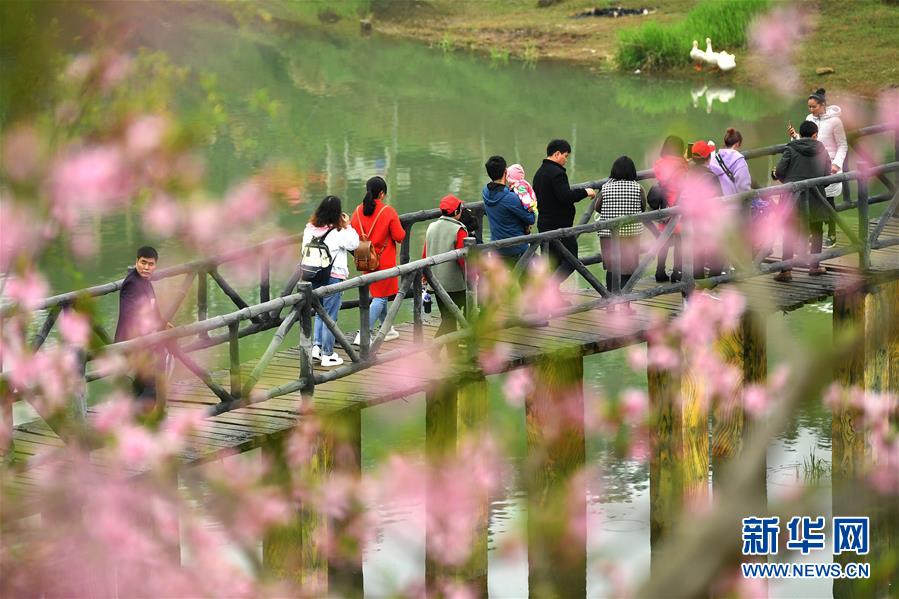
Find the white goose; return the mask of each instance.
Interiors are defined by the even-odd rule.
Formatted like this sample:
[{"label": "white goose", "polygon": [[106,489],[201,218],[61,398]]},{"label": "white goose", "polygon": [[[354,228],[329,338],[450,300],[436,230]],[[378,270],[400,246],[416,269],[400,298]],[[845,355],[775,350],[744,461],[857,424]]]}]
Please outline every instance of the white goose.
[{"label": "white goose", "polygon": [[693,39],[693,46],[690,52],[690,56],[691,60],[695,63],[695,67],[697,70],[701,70],[701,64],[705,58],[705,53],[698,48],[698,41]]},{"label": "white goose", "polygon": [[736,65],[735,58],[735,54],[729,54],[724,51],[720,51],[718,58],[717,65],[720,70],[726,72],[732,70]]},{"label": "white goose", "polygon": [[719,53],[713,51],[710,38],[706,38],[706,42],[707,46],[703,56],[703,60],[708,64],[712,66],[717,66],[718,64]]}]

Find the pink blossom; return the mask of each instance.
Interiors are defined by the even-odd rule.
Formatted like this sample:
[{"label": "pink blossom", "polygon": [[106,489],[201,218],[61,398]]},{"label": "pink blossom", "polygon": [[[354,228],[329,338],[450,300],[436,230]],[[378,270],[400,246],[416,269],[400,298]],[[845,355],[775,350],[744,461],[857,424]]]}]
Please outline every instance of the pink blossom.
[{"label": "pink blossom", "polygon": [[100,84],[103,89],[108,90],[116,86],[121,83],[133,73],[134,67],[132,59],[126,55],[120,54],[113,54],[106,56],[103,65],[103,69],[101,75]]},{"label": "pink blossom", "polygon": [[478,271],[478,297],[480,302],[486,306],[498,307],[505,304],[510,291],[513,287],[510,272],[501,259],[491,253],[480,256],[477,267]]},{"label": "pink blossom", "polygon": [[688,171],[682,181],[682,192],[677,204],[681,209],[684,222],[687,226],[686,233],[687,238],[686,247],[692,247],[699,256],[707,255],[726,256],[728,246],[725,242],[725,236],[733,229],[736,212],[735,207],[724,204],[719,197],[720,191],[708,182],[707,178],[696,175],[692,171]]},{"label": "pink blossom", "polygon": [[193,205],[189,213],[186,232],[193,245],[201,250],[213,251],[222,231],[225,229],[224,224],[225,216],[220,206],[212,203],[202,203]]},{"label": "pink blossom", "polygon": [[648,364],[659,370],[674,370],[680,367],[681,359],[680,353],[665,343],[648,344],[646,355]]},{"label": "pink blossom", "polygon": [[632,388],[628,388],[622,393],[621,400],[621,405],[625,422],[632,426],[641,424],[645,419],[648,412],[649,402],[648,396],[644,391]]},{"label": "pink blossom", "polygon": [[637,372],[645,370],[648,365],[648,359],[647,354],[648,348],[642,344],[632,346],[628,349],[627,358],[628,364],[631,369]]},{"label": "pink blossom", "polygon": [[532,264],[530,274],[525,283],[520,297],[518,311],[524,317],[546,318],[557,313],[568,305],[562,296],[559,286],[559,282],[550,271],[548,262],[544,260],[538,260]]},{"label": "pink blossom", "polygon": [[12,180],[20,183],[32,178],[37,174],[40,164],[43,151],[41,140],[36,130],[31,125],[21,125],[16,127],[5,136],[2,146],[2,165],[7,174]]},{"label": "pink blossom", "polygon": [[131,419],[133,411],[133,398],[127,397],[123,395],[117,394],[108,398],[96,407],[93,422],[94,427],[101,432],[111,432],[129,423]]},{"label": "pink blossom", "polygon": [[143,213],[143,223],[146,230],[161,237],[169,237],[174,234],[178,226],[181,216],[177,203],[168,196],[161,194],[157,194],[146,206]]},{"label": "pink blossom", "polygon": [[884,91],[878,96],[877,105],[877,122],[883,124],[887,125],[894,130],[899,130],[899,89],[893,88]]},{"label": "pink blossom", "polygon": [[226,196],[224,209],[231,223],[245,227],[265,217],[270,209],[270,200],[268,196],[259,184],[255,182],[247,182],[234,189]]},{"label": "pink blossom", "polygon": [[66,78],[76,84],[82,83],[90,74],[96,65],[96,58],[87,54],[79,54],[69,64],[65,72]]},{"label": "pink blossom", "polygon": [[243,498],[245,503],[234,512],[234,532],[239,539],[246,543],[255,543],[262,536],[263,532],[272,526],[288,523],[293,513],[288,502],[272,488],[262,488],[249,493]]},{"label": "pink blossom", "polygon": [[162,449],[159,444],[157,439],[141,426],[121,426],[116,435],[118,442],[118,457],[126,467],[135,468],[143,468],[155,466],[163,455]]},{"label": "pink blossom", "polygon": [[772,399],[766,388],[760,385],[749,385],[744,389],[743,398],[743,405],[747,413],[753,417],[757,418],[763,416],[767,411]]},{"label": "pink blossom", "polygon": [[813,28],[814,24],[808,12],[801,5],[790,5],[778,7],[755,20],[749,27],[748,35],[751,48],[767,66],[765,72],[768,76],[768,84],[783,95],[790,95],[795,93],[799,86],[799,74],[795,62],[796,53],[803,40]]},{"label": "pink blossom", "polygon": [[37,254],[46,242],[48,236],[43,233],[40,220],[29,207],[20,202],[16,202],[7,189],[0,189],[0,223],[2,223],[2,234],[0,234],[0,272],[9,273],[12,269],[13,264],[21,257],[29,257]]},{"label": "pink blossom", "polygon": [[131,177],[120,148],[110,145],[89,147],[72,153],[58,161],[54,167],[51,179],[51,196],[53,200],[53,214],[67,228],[73,227],[77,222],[81,213],[91,213],[104,214],[121,205],[129,199],[133,190]]},{"label": "pink blossom", "polygon": [[76,257],[80,259],[89,258],[97,254],[99,247],[99,240],[95,229],[89,227],[87,221],[81,220],[77,226],[71,231],[70,244],[71,248]]},{"label": "pink blossom", "polygon": [[294,468],[300,468],[307,465],[314,455],[317,445],[320,428],[316,419],[308,417],[300,419],[288,438],[286,449],[286,457],[289,464]]},{"label": "pink blossom", "polygon": [[479,354],[478,358],[481,369],[486,373],[496,373],[501,371],[508,359],[510,354],[509,346],[504,343],[500,342],[495,344],[487,350],[482,350]]},{"label": "pink blossom", "polygon": [[503,388],[504,395],[508,403],[513,406],[520,407],[524,405],[525,397],[534,390],[534,382],[532,372],[528,367],[513,370],[507,374]]},{"label": "pink blossom", "polygon": [[141,116],[129,125],[125,134],[125,143],[128,154],[133,158],[143,158],[159,149],[169,128],[168,120],[164,116],[151,114]]},{"label": "pink blossom", "polygon": [[182,410],[168,415],[163,426],[162,435],[163,442],[166,447],[172,448],[182,446],[187,440],[188,434],[198,429],[206,417],[202,410]]},{"label": "pink blossom", "polygon": [[58,325],[61,334],[64,340],[71,345],[79,347],[86,347],[91,335],[91,330],[90,319],[86,315],[70,310],[64,310],[59,317]]},{"label": "pink blossom", "polygon": [[11,276],[6,282],[4,291],[7,297],[15,302],[25,310],[30,311],[36,309],[44,298],[48,296],[49,288],[45,280],[39,273],[29,270],[22,276]]},{"label": "pink blossom", "polygon": [[127,358],[121,354],[103,354],[91,361],[95,373],[102,377],[112,377],[121,375],[128,371],[129,367]]}]

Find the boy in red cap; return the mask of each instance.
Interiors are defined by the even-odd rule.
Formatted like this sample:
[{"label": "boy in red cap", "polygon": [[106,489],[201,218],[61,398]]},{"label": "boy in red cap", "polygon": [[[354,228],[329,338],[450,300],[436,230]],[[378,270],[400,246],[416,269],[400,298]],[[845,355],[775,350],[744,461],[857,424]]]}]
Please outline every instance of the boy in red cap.
[{"label": "boy in red cap", "polygon": [[[451,194],[443,197],[440,202],[441,217],[428,226],[422,257],[429,257],[464,247],[464,240],[469,234],[467,228],[459,221],[463,206],[460,199]],[[433,276],[444,288],[457,307],[464,312],[465,308],[465,293],[466,287],[464,259],[460,258],[455,261],[450,261],[435,265],[431,269]],[[437,302],[441,316],[441,323],[436,333],[436,337],[455,331],[457,324],[447,305],[437,296]]]}]

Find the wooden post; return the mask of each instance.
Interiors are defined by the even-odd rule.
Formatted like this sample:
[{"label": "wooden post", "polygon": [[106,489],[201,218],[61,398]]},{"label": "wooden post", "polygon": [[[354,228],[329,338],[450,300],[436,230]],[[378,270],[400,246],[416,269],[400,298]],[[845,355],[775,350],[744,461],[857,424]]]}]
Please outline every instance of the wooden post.
[{"label": "wooden post", "polygon": [[[485,493],[477,502],[479,511],[477,515],[470,558],[458,571],[459,580],[478,596],[488,597],[488,538],[490,497]],[[457,390],[457,433],[460,440],[468,439],[475,440],[483,433],[489,423],[489,394],[486,379],[481,377],[472,381],[464,383]]]},{"label": "wooden post", "polygon": [[420,344],[423,340],[423,317],[422,313],[423,307],[423,287],[421,277],[413,273],[413,286],[412,290],[413,298],[413,341]]},{"label": "wooden post", "polygon": [[[705,502],[708,498],[708,412],[700,406],[694,384],[684,380],[680,373],[662,370],[649,366],[647,373],[651,420],[650,428],[653,436],[650,463],[650,540],[653,551],[651,559],[656,560],[660,541],[664,539],[674,527],[685,505],[690,502]],[[693,273],[684,266],[684,278]]]},{"label": "wooden post", "polygon": [[[317,510],[301,505],[292,522],[269,531],[263,541],[263,564],[268,575],[274,578],[293,582],[307,590],[311,596],[362,597],[363,592],[362,547],[351,542],[353,528],[359,525],[357,519],[359,506],[352,506],[342,518],[329,518]],[[317,489],[333,475],[349,476],[357,480],[361,475],[361,409],[354,408],[318,415],[313,412],[311,397],[304,397],[300,419],[318,418],[321,431],[309,460],[300,470],[292,470],[286,463],[284,451],[285,436],[267,436],[263,443],[263,454],[273,464],[272,475],[277,484],[287,487],[292,481],[310,489]],[[329,556],[322,551],[317,543],[324,534],[339,541],[333,544],[337,548]]]},{"label": "wooden post", "polygon": [[[428,467],[432,469],[439,468],[441,463],[455,451],[457,439],[457,396],[455,387],[450,384],[440,384],[437,388],[426,392],[425,431],[426,429],[425,450]],[[456,577],[455,569],[444,564],[440,560],[435,558],[436,552],[430,530],[426,530],[425,577],[426,585],[429,589],[437,580]],[[431,489],[426,488],[426,501],[441,501],[441,497],[436,497]]]},{"label": "wooden post", "polygon": [[[858,224],[859,250],[859,268],[862,272],[867,271],[870,267],[870,249],[869,226],[868,185],[867,176],[861,175],[857,181],[858,187]],[[866,163],[858,162],[859,171],[867,167]]]},{"label": "wooden post", "polygon": [[[766,328],[764,315],[757,312],[746,311],[742,316],[736,329],[718,341],[718,348],[726,362],[740,368],[743,385],[764,382],[767,374]],[[747,426],[744,410],[739,397],[717,397],[715,407],[711,453],[713,477],[713,483],[717,489],[722,479],[717,475],[727,463],[739,456]],[[763,469],[759,477],[759,483],[764,492],[766,482],[766,473]]]},{"label": "wooden post", "polygon": [[359,290],[360,332],[360,354],[363,360],[368,359],[371,340],[370,305],[371,303],[369,286],[364,284]]},{"label": "wooden post", "polygon": [[[322,430],[321,456],[318,458],[323,466],[321,483],[330,475],[349,476],[358,481],[361,476],[361,408],[350,408],[321,416]],[[355,519],[361,506],[356,506],[349,509],[346,515],[339,519],[331,518],[323,524],[330,528],[329,533],[338,540],[339,554],[330,557],[327,568],[329,596],[351,598],[363,596],[363,579],[362,546],[350,541],[354,537],[350,528],[359,525]]]},{"label": "wooden post", "polygon": [[260,266],[260,304],[270,300],[270,259],[268,255],[264,255],[261,259]]},{"label": "wooden post", "polygon": [[199,270],[197,276],[197,320],[202,321],[207,319],[208,299],[208,283],[207,272],[204,270]]},{"label": "wooden post", "polygon": [[[864,386],[867,391],[899,395],[899,281],[891,281],[877,286],[865,299],[865,343]],[[872,575],[877,581],[874,589],[850,587],[856,596],[888,596],[899,587],[899,566],[894,559],[891,566],[883,556],[896,556],[899,552],[899,505],[891,497],[869,493],[869,502],[864,512],[855,507],[857,514],[870,516]],[[848,585],[834,584],[835,593],[850,595],[843,592]],[[899,427],[899,418],[894,412],[889,427]],[[875,464],[885,456],[871,455]],[[849,510],[852,506],[847,505],[847,516]]]},{"label": "wooden post", "polygon": [[312,304],[312,287],[310,282],[300,282],[298,286],[298,292],[304,294],[304,299],[302,303],[298,304],[300,331],[299,354],[300,362],[299,377],[304,379],[303,393],[311,396],[314,390],[314,367],[312,359],[314,312]]},{"label": "wooden post", "polygon": [[[477,242],[475,237],[466,237],[463,242],[465,248],[469,248],[465,259],[466,299],[466,316],[469,321],[474,321],[478,307],[477,302],[477,287],[475,261],[477,260],[477,253],[475,247]],[[473,343],[473,339],[468,342]]]},{"label": "wooden post", "polygon": [[[208,280],[206,270],[199,270],[197,273],[197,321],[203,321],[207,319],[208,301]],[[202,338],[208,338],[208,332],[203,331],[198,335]]]},{"label": "wooden post", "polygon": [[[832,495],[833,517],[870,515],[872,504],[870,494],[865,485],[860,482],[865,466],[867,444],[859,423],[862,415],[858,409],[845,405],[839,405],[833,408],[832,423]],[[845,341],[845,335],[865,335],[865,292],[858,288],[838,289],[834,292],[833,310],[834,339]],[[865,343],[860,349],[845,356],[835,367],[835,380],[844,387],[863,386],[865,378]],[[833,597],[859,597],[857,581],[833,580]],[[864,561],[865,557],[852,554],[842,554],[834,557],[834,561],[844,564],[848,561]]]},{"label": "wooden post", "polygon": [[[79,425],[83,425],[87,424],[87,393],[86,366],[87,355],[85,349],[77,349],[78,372],[82,379],[84,386],[76,391],[72,408],[72,415],[74,422]],[[160,391],[157,385],[157,393]]]},{"label": "wooden post", "polygon": [[525,471],[525,483],[528,505],[528,534],[529,592],[532,597],[584,597],[586,592],[586,540],[572,530],[571,522],[582,522],[586,517],[586,488],[580,472],[585,462],[585,445],[583,411],[583,357],[577,352],[562,352],[545,356],[533,366],[534,389],[526,398],[526,416],[527,456]]},{"label": "wooden post", "polygon": [[[832,422],[832,464],[835,492],[838,480],[851,480],[860,470],[863,464],[865,449],[864,439],[857,428],[857,422],[860,416],[856,409],[847,407],[835,409]],[[858,289],[837,289],[834,295],[833,308],[833,319],[834,337],[839,338],[847,333],[864,333],[864,292]],[[836,365],[835,380],[845,387],[864,385],[865,372],[865,352],[862,350],[853,352]]]},{"label": "wooden post", "polygon": [[404,226],[405,236],[401,243],[400,256],[400,264],[405,264],[410,261],[411,245],[411,232],[414,222],[410,222]]},{"label": "wooden post", "polygon": [[865,300],[865,347],[864,384],[866,389],[883,393],[890,392],[899,394],[899,280],[880,284]]},{"label": "wooden post", "polygon": [[233,322],[228,325],[229,335],[229,359],[230,387],[231,395],[236,399],[240,399],[242,390],[241,385],[240,359],[239,352],[239,339],[238,335],[239,329],[239,322]]}]

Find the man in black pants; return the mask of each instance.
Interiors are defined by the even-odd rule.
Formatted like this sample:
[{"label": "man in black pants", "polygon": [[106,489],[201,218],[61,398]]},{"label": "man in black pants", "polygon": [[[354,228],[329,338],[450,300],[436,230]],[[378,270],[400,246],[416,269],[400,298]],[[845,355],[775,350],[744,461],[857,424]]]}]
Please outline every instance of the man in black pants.
[{"label": "man in black pants", "polygon": [[[547,147],[547,156],[535,174],[532,185],[536,195],[539,215],[537,223],[540,233],[574,226],[575,204],[586,197],[595,197],[595,189],[571,189],[564,167],[572,151],[570,144],[561,138],[550,142]],[[555,274],[560,281],[564,281],[575,269],[573,264],[563,258],[559,251],[551,244],[549,256],[556,269]],[[578,252],[577,240],[573,237],[567,237],[560,240],[563,246],[577,258]]]},{"label": "man in black pants", "polygon": [[[157,265],[158,253],[153,247],[145,246],[138,249],[135,265],[125,277],[120,293],[119,314],[114,342],[124,341],[173,327],[161,315],[151,279]],[[144,411],[152,410],[155,406],[157,397],[156,376],[164,362],[164,350],[158,349],[138,352],[134,354],[135,367],[134,394]]]}]

